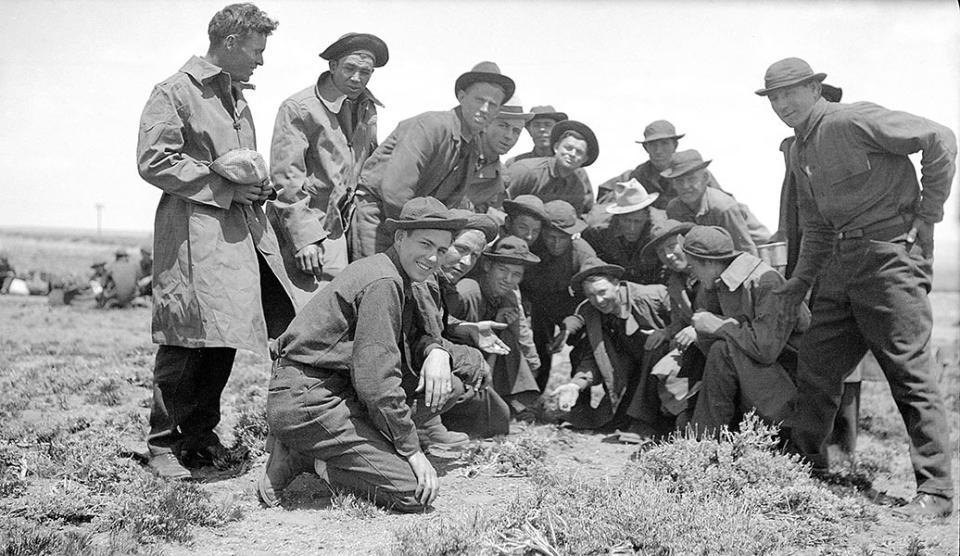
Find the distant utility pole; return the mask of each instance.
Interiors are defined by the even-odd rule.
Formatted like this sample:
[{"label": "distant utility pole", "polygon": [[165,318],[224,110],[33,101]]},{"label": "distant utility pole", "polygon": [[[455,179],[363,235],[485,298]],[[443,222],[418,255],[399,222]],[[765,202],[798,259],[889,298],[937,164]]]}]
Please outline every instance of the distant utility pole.
[{"label": "distant utility pole", "polygon": [[100,236],[102,228],[102,212],[105,205],[101,203],[95,204],[97,215],[97,235]]}]

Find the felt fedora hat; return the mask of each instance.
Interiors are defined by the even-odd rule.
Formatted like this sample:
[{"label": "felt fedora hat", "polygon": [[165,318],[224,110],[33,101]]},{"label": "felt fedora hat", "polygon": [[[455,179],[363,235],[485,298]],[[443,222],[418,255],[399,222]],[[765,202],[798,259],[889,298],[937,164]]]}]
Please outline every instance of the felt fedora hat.
[{"label": "felt fedora hat", "polygon": [[342,36],[324,50],[319,56],[326,60],[333,61],[338,60],[344,56],[357,51],[368,51],[374,56],[374,67],[382,67],[389,61],[389,51],[385,42],[374,34],[350,32]]},{"label": "felt fedora hat", "polygon": [[698,151],[691,149],[689,150],[681,151],[674,153],[670,165],[667,169],[660,173],[661,177],[670,179],[679,177],[694,171],[706,168],[712,161],[710,160],[704,161]]},{"label": "felt fedora hat", "polygon": [[535,117],[535,114],[531,113],[527,113],[523,111],[522,102],[515,93],[508,101],[503,103],[501,106],[496,119],[507,120],[520,120],[524,122],[524,125]]},{"label": "felt fedora hat", "polygon": [[681,139],[686,134],[678,134],[674,126],[671,122],[664,120],[657,120],[647,125],[644,130],[644,139],[635,142],[641,144],[664,139]]},{"label": "felt fedora hat", "polygon": [[621,278],[625,270],[623,267],[613,264],[609,264],[596,257],[591,257],[582,264],[579,271],[571,278],[570,285],[574,292],[578,292],[582,290],[582,282],[588,277],[596,275],[602,275],[612,277],[616,279]]},{"label": "felt fedora hat", "polygon": [[507,236],[497,241],[494,245],[484,252],[483,257],[489,260],[511,264],[530,265],[534,265],[540,263],[540,258],[531,252],[526,241],[520,238],[513,236]]},{"label": "felt fedora hat", "polygon": [[531,107],[531,112],[534,116],[534,119],[550,119],[555,122],[559,122],[567,120],[568,116],[566,113],[558,111],[551,105],[542,105],[538,106]]},{"label": "felt fedora hat", "polygon": [[508,215],[525,214],[532,216],[541,220],[545,225],[550,226],[550,218],[544,210],[544,204],[542,200],[534,195],[527,194],[518,196],[512,200],[508,199],[503,201],[503,209]]},{"label": "felt fedora hat", "polygon": [[566,233],[572,236],[583,231],[588,226],[578,216],[574,207],[568,202],[561,200],[554,200],[544,204],[544,210],[548,217],[550,226]]},{"label": "felt fedora hat", "polygon": [[568,131],[574,131],[580,134],[586,140],[588,153],[584,163],[580,166],[585,168],[595,162],[599,154],[599,145],[595,134],[587,125],[581,122],[573,120],[565,120],[558,123],[553,127],[550,140],[552,145],[555,145],[563,134]]},{"label": "felt fedora hat", "polygon": [[641,259],[648,259],[656,256],[656,251],[659,245],[668,238],[684,234],[694,227],[696,223],[690,222],[682,222],[671,219],[659,219],[654,221],[651,227],[651,239],[644,246],[641,251]]},{"label": "felt fedora hat", "polygon": [[402,208],[398,219],[388,218],[386,222],[389,230],[416,229],[458,230],[464,227],[466,220],[462,218],[455,218],[443,203],[432,197],[415,197],[406,202]]},{"label": "felt fedora hat", "polygon": [[807,62],[799,58],[791,57],[776,62],[769,67],[765,74],[765,83],[764,88],[756,90],[755,95],[766,96],[772,91],[813,80],[822,82],[826,78],[826,73],[815,73]]},{"label": "felt fedora hat", "polygon": [[743,253],[735,248],[732,238],[727,230],[718,226],[695,226],[686,233],[682,249],[684,253],[698,258],[715,260],[732,259]]},{"label": "felt fedora hat", "polygon": [[614,203],[606,207],[606,212],[614,215],[625,214],[641,210],[650,206],[658,199],[660,193],[656,192],[649,194],[643,186],[634,177],[626,182],[616,182],[614,190]]},{"label": "felt fedora hat", "polygon": [[463,219],[466,221],[461,230],[477,230],[483,233],[486,243],[489,243],[495,240],[499,232],[499,227],[493,219],[485,214],[478,213],[465,209],[451,209],[450,214],[452,218]]},{"label": "felt fedora hat", "polygon": [[502,74],[499,67],[496,63],[488,61],[484,61],[475,65],[471,70],[460,75],[455,82],[455,95],[462,90],[466,90],[470,85],[481,82],[493,84],[501,87],[504,91],[504,102],[508,101],[514,94],[516,87],[515,82],[510,78]]}]

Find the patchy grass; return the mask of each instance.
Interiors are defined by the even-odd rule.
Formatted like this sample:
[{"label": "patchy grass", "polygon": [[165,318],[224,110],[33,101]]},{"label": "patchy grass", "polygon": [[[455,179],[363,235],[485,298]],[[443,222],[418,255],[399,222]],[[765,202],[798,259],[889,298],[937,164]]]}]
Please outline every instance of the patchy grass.
[{"label": "patchy grass", "polygon": [[493,440],[481,442],[467,450],[461,457],[462,461],[473,467],[472,473],[486,472],[498,476],[524,477],[530,475],[534,470],[543,465],[548,453],[549,437],[538,434],[534,430],[528,429],[515,436],[499,437]]}]

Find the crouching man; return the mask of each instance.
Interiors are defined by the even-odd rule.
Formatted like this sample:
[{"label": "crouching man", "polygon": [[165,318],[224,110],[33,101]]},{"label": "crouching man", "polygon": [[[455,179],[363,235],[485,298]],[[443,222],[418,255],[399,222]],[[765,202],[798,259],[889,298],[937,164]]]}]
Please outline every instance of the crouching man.
[{"label": "crouching man", "polygon": [[[649,332],[665,329],[669,313],[669,300],[666,287],[662,285],[642,285],[620,280],[624,271],[623,267],[608,264],[594,258],[587,261],[571,280],[571,289],[582,291],[587,300],[579,305],[574,315],[563,320],[563,331],[553,340],[555,344],[568,335],[571,339],[580,337],[571,355],[573,374],[571,380],[554,391],[560,411],[570,411],[565,420],[575,427],[587,429],[605,428],[610,429],[626,421],[626,410],[631,404],[632,394],[641,380],[647,356],[645,345]],[[592,405],[590,387],[603,385],[604,394],[598,405]],[[579,333],[585,329],[585,336]]]},{"label": "crouching man", "polygon": [[425,281],[435,272],[456,231],[465,221],[452,218],[442,203],[432,198],[413,198],[404,205],[398,218],[387,221],[395,229],[393,246],[387,251],[350,264],[300,312],[277,342],[267,402],[267,420],[271,432],[272,450],[257,490],[265,505],[277,505],[277,494],[301,472],[315,470],[331,487],[348,490],[397,511],[422,511],[434,501],[440,489],[437,474],[421,448],[416,426],[449,407],[464,391],[462,380],[472,384],[482,377],[458,377],[451,374],[451,358],[440,339],[425,333],[425,323],[436,316],[420,314],[412,293],[412,283]]},{"label": "crouching man", "polygon": [[692,271],[709,295],[715,295],[720,308],[720,314],[704,311],[695,312],[691,319],[701,351],[706,355],[702,386],[691,422],[698,434],[714,434],[724,426],[734,426],[739,415],[754,408],[761,418],[770,423],[780,422],[787,416],[788,404],[796,389],[784,363],[795,368],[796,347],[801,332],[809,326],[810,314],[805,304],[794,307],[773,292],[786,281],[781,274],[752,254],[737,251],[729,232],[718,226],[696,226],[686,234],[682,247]]}]

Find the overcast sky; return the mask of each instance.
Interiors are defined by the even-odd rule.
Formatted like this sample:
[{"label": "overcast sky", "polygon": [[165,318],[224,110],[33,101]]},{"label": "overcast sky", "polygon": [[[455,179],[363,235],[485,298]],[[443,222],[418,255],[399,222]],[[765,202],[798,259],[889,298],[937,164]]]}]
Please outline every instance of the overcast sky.
[{"label": "overcast sky", "polygon": [[[389,44],[390,64],[377,70],[369,86],[386,106],[379,114],[381,140],[402,120],[424,111],[449,109],[455,103],[453,84],[457,76],[480,60],[493,60],[518,83],[517,94],[525,105],[551,104],[593,127],[599,138],[602,154],[588,172],[595,185],[647,158],[636,141],[649,121],[669,118],[685,136],[679,147],[697,149],[714,163],[711,168],[721,185],[749,204],[770,229],[775,229],[783,163],[777,145],[791,132],[775,117],[766,100],[754,95],[770,62],[789,56],[803,57],[832,84],[844,87],[844,101],[868,100],[928,117],[957,130],[960,119],[960,19],[956,2],[803,2],[451,1],[348,1],[298,2],[270,0],[257,3],[281,24],[268,43],[264,65],[252,77],[257,89],[247,94],[256,121],[260,151],[268,154],[275,112],[284,98],[312,84],[325,65],[317,53],[346,31],[374,32]],[[206,53],[206,24],[224,1],[3,1],[0,43],[0,225],[93,228],[96,224],[95,203],[104,203],[104,229],[151,229],[159,192],[136,174],[135,151],[139,115],[153,85],[178,70],[191,55]],[[957,194],[948,201],[948,224],[938,227],[938,237],[957,237]],[[526,135],[511,155],[530,149]]]}]

